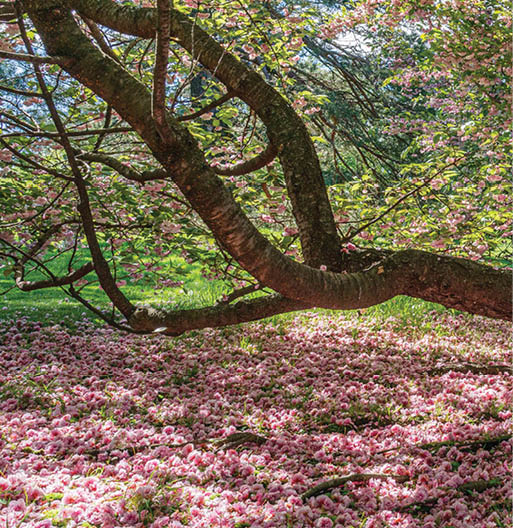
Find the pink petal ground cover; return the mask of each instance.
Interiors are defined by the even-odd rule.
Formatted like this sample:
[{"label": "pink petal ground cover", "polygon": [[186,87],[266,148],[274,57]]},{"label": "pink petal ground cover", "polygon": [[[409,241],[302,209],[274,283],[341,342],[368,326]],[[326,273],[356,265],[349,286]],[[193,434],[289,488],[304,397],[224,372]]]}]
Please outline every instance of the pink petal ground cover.
[{"label": "pink petal ground cover", "polygon": [[[135,337],[83,324],[74,332],[58,326],[44,328],[27,320],[0,323],[0,527],[7,527],[219,527],[406,527],[511,527],[511,439],[492,444],[460,444],[505,435],[511,430],[511,374],[460,372],[466,368],[439,368],[448,365],[485,365],[510,363],[510,325],[478,317],[428,314],[419,327],[408,327],[398,319],[378,320],[370,317],[306,314],[279,327],[263,322],[236,329],[206,330],[185,338]],[[302,494],[323,480],[357,473],[403,476],[348,483],[303,501]],[[249,431],[267,439],[228,446],[218,441],[240,431]],[[448,446],[410,448],[416,445],[448,440]]]}]

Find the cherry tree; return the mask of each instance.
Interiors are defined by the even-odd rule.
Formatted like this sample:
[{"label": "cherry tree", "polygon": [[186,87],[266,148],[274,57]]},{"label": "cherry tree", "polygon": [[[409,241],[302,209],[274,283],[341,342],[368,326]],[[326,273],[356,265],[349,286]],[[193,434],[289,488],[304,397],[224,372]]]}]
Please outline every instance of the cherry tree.
[{"label": "cherry tree", "polygon": [[[350,206],[326,188],[309,120],[326,100],[315,92],[295,93],[292,73],[308,30],[308,18],[285,11],[278,14],[266,4],[188,2],[172,5],[166,0],[142,6],[103,0],[29,0],[1,5],[4,39],[1,52],[4,101],[1,118],[3,213],[0,236],[1,254],[21,290],[59,287],[112,325],[141,334],[158,330],[173,336],[194,328],[222,326],[312,307],[339,309],[365,308],[399,295],[408,295],[488,317],[511,318],[511,273],[486,264],[480,257],[488,250],[472,243],[451,247],[452,226],[419,221],[410,199],[431,199],[440,188],[439,201],[455,194],[459,207],[442,212],[450,224],[471,210],[466,231],[478,228],[486,215],[487,228],[508,231],[504,213],[494,217],[493,204],[505,210],[507,195],[503,176],[507,162],[504,135],[496,139],[493,116],[505,108],[494,90],[503,83],[492,78],[493,90],[483,89],[481,98],[492,101],[480,119],[486,121],[487,133],[476,123],[463,127],[480,147],[476,156],[454,141],[463,125],[441,118],[424,125],[413,147],[434,153],[432,158],[417,164],[408,188],[392,188],[388,202],[374,207],[373,215],[355,218]],[[157,273],[159,287],[172,287],[177,281],[168,257],[177,252],[224,272],[240,287],[211,307],[184,310],[137,305],[126,296],[125,283],[143,281],[148,272]],[[375,5],[364,3],[352,13],[333,17],[325,29],[327,39],[363,23],[372,25]],[[96,279],[116,310],[109,316],[81,295],[82,284]],[[466,98],[475,103],[462,74],[454,103],[433,99],[432,104],[463,117],[474,109],[464,106]],[[440,78],[458,70],[449,49],[429,33],[433,57],[448,56]],[[66,272],[56,275],[43,258],[51,247],[51,258],[66,257]],[[415,65],[397,76],[398,85],[428,75]],[[352,193],[366,195],[373,182],[364,174]],[[77,267],[77,251],[85,242],[91,259]],[[47,280],[27,280],[31,268],[45,272]],[[485,76],[498,66],[496,54],[490,57]],[[387,28],[398,23],[396,13],[385,19]],[[404,236],[408,228],[412,233],[429,232],[429,237]],[[357,224],[347,230],[349,210]],[[243,299],[257,289],[270,293]],[[479,22],[481,14],[477,6],[471,15]],[[390,243],[375,242],[391,233]],[[453,169],[466,162],[463,175]],[[406,123],[400,115],[392,127]],[[463,181],[465,192],[454,191]],[[498,156],[501,161],[496,167],[491,160]]]}]

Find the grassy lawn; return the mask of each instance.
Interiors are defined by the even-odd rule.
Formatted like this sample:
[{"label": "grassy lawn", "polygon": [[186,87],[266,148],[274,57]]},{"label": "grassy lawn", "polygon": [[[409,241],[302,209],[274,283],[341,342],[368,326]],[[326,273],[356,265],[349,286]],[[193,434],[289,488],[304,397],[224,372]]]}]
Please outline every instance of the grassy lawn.
[{"label": "grassy lawn", "polygon": [[[63,288],[53,288],[24,292],[16,287],[11,276],[0,275],[0,319],[9,319],[24,316],[32,320],[51,323],[56,322],[74,322],[85,318],[94,322],[102,322],[99,318],[66,293]],[[219,281],[210,282],[202,277],[199,266],[188,264],[181,257],[172,257],[176,268],[185,274],[184,284],[177,288],[157,289],[150,283],[134,285],[128,284],[121,288],[131,301],[138,304],[150,304],[154,305],[171,304],[178,309],[197,307],[212,304],[226,292],[226,287]],[[83,288],[81,295],[93,305],[108,313],[112,309],[109,300],[100,287],[98,281]],[[65,275],[67,271],[65,263],[55,260],[48,263],[48,267],[56,276]],[[27,276],[27,280],[36,281],[48,277],[35,270]],[[88,262],[85,250],[75,261],[75,269]],[[87,278],[95,277],[92,272]]]}]

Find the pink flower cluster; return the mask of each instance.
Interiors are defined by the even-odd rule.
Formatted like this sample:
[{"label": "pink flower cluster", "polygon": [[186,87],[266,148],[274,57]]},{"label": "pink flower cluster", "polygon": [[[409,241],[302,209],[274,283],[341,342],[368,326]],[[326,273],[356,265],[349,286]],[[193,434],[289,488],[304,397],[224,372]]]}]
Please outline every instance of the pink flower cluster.
[{"label": "pink flower cluster", "polygon": [[[511,430],[511,374],[466,370],[466,366],[510,363],[509,324],[476,317],[431,313],[410,324],[398,318],[307,313],[296,318],[253,324],[240,329],[206,330],[180,338],[130,336],[84,323],[74,332],[59,326],[43,327],[26,319],[0,323],[0,526],[41,528],[66,527],[283,527],[352,528],[361,527],[456,528],[509,526],[511,439],[488,445],[467,442],[504,435]],[[403,476],[348,483],[303,501],[302,494],[323,480],[358,473]],[[230,444],[230,434],[247,431],[266,438],[259,443]],[[413,446],[448,440],[447,446],[417,448]],[[476,482],[487,483],[480,491],[464,489]]]}]

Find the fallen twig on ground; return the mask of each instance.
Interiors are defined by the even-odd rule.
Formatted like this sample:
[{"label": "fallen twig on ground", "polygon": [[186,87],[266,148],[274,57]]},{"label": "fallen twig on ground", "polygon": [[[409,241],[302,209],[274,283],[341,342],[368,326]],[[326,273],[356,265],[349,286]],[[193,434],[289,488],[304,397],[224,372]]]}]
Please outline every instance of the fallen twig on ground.
[{"label": "fallen twig on ground", "polygon": [[343,485],[348,482],[364,482],[373,479],[379,479],[383,480],[391,478],[395,479],[398,482],[406,482],[411,478],[406,475],[383,474],[361,473],[359,474],[353,474],[328,480],[321,483],[311,488],[302,494],[303,501],[311,497],[316,496],[324,492]]},{"label": "fallen twig on ground", "polygon": [[[481,479],[464,483],[454,488],[447,486],[443,486],[437,489],[447,491],[456,490],[462,492],[470,492],[475,491],[479,493],[491,488],[499,486],[503,481],[499,478],[496,478],[488,480]],[[423,510],[430,509],[446,494],[442,494],[436,497],[431,497],[422,501],[415,502],[396,508],[396,511],[406,512],[416,508]]]},{"label": "fallen twig on ground", "polygon": [[492,375],[503,373],[513,374],[513,368],[511,365],[503,364],[481,365],[473,363],[459,363],[455,364],[449,364],[434,368],[428,371],[428,374],[433,375],[446,373],[452,371],[454,372],[479,374]]},{"label": "fallen twig on ground", "polygon": [[261,445],[267,441],[267,438],[250,432],[238,432],[229,435],[225,438],[218,440],[213,440],[218,446],[217,451],[224,449],[233,449],[243,444],[248,443],[255,443]]},{"label": "fallen twig on ground", "polygon": [[507,433],[496,437],[484,438],[477,440],[473,440],[458,442],[450,440],[444,441],[424,443],[425,444],[416,444],[409,446],[402,446],[402,445],[378,451],[374,454],[383,454],[385,453],[403,449],[408,450],[418,449],[431,450],[437,450],[443,447],[474,447],[481,446],[486,449],[497,445],[504,441],[510,440],[512,437],[512,433]]}]

